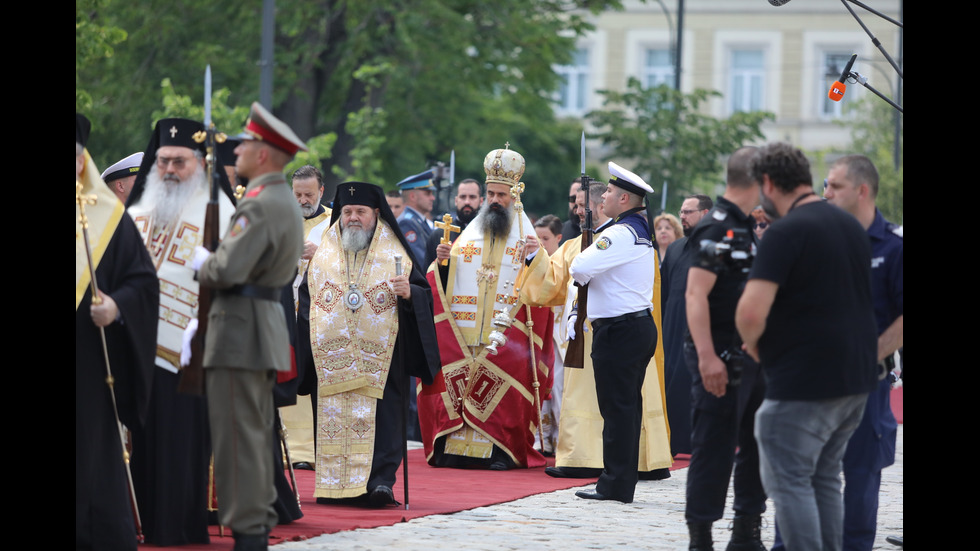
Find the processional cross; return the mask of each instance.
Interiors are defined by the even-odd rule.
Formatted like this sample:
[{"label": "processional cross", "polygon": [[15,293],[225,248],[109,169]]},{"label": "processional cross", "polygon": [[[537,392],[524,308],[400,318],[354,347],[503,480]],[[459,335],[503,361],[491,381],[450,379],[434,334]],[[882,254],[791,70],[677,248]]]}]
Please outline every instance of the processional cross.
[{"label": "processional cross", "polygon": [[[442,222],[436,222],[434,225],[438,228],[443,230],[443,235],[440,241],[441,244],[449,244],[450,242],[449,236],[451,232],[458,232],[462,229],[458,226],[452,225],[452,216],[446,212],[442,218]],[[444,259],[440,261],[440,265],[445,266],[448,264],[448,259]]]}]

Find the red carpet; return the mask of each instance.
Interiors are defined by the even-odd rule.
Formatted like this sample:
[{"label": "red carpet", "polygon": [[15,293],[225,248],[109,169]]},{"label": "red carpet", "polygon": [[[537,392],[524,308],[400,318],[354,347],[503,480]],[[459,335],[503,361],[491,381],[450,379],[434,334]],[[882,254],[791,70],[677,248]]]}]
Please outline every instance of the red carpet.
[{"label": "red carpet", "polygon": [[[392,507],[380,510],[360,507],[316,504],[313,496],[314,473],[310,471],[295,471],[300,490],[304,518],[288,525],[277,526],[272,533],[270,543],[306,539],[327,533],[389,525],[428,515],[451,513],[483,506],[511,501],[531,495],[592,484],[593,479],[557,479],[544,475],[544,468],[511,470],[500,472],[487,470],[436,468],[428,466],[424,460],[423,449],[409,451],[410,509]],[[212,543],[208,545],[196,545],[167,548],[145,545],[140,547],[187,551],[232,549],[233,541],[228,532],[225,537],[219,537],[217,526],[210,529]],[[893,389],[891,396],[892,409],[899,423],[903,423],[903,388]],[[687,467],[691,456],[679,453],[671,470]],[[398,501],[403,501],[404,492],[400,469],[395,494]],[[553,465],[555,460],[549,459],[549,465]]]},{"label": "red carpet", "polygon": [[[423,449],[409,451],[409,468],[410,508],[406,511],[403,506],[391,507],[381,510],[351,506],[329,505],[317,505],[313,496],[314,473],[310,471],[296,471],[304,517],[291,524],[278,526],[272,531],[270,543],[306,539],[327,533],[389,525],[428,515],[451,513],[483,506],[511,501],[531,495],[590,484],[595,479],[557,479],[546,475],[543,468],[496,471],[468,469],[432,468],[425,463]],[[228,530],[225,537],[219,537],[217,526],[211,526],[211,545],[192,545],[160,549],[171,549],[183,551],[232,549],[233,541]],[[399,502],[404,501],[404,490],[400,468],[394,495]],[[159,548],[145,544],[142,548]],[[555,464],[552,457],[548,465]]]}]

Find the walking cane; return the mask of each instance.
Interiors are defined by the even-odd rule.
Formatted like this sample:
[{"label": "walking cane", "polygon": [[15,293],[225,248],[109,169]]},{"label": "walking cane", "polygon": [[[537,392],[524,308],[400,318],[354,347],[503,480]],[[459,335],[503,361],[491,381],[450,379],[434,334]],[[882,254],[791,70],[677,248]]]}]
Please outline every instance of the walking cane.
[{"label": "walking cane", "polygon": [[[408,438],[407,425],[409,417],[409,397],[408,392],[411,392],[410,378],[403,371],[402,376],[404,383],[402,399],[403,404],[403,420],[401,424],[403,449],[403,471],[404,493],[404,510],[409,510],[408,459]],[[396,277],[402,275],[402,255],[396,254],[394,256]],[[399,362],[403,369],[404,365],[404,343],[400,343],[403,345],[399,347]]]}]

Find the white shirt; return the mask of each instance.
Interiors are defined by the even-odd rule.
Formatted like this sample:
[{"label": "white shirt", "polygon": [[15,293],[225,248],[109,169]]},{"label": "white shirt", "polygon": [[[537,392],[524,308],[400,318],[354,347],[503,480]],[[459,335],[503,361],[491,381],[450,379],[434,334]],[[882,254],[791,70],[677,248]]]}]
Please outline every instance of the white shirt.
[{"label": "white shirt", "polygon": [[588,316],[590,320],[612,317],[634,312],[652,307],[653,290],[657,275],[656,264],[656,249],[646,243],[636,244],[637,239],[631,228],[624,224],[615,224],[604,230],[586,250],[576,256],[570,267],[570,275],[580,284],[589,284]]}]

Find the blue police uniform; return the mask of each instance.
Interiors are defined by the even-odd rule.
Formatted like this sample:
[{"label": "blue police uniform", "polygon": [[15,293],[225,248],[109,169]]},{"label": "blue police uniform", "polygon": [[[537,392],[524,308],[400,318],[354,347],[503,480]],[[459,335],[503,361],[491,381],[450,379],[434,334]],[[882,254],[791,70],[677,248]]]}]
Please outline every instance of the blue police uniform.
[{"label": "blue police uniform", "polygon": [[415,258],[415,263],[421,264],[426,258],[426,243],[429,235],[433,228],[429,225],[429,221],[422,215],[409,206],[405,206],[402,214],[397,220],[399,226]]},{"label": "blue police uniform", "polygon": [[[399,226],[414,257],[414,263],[422,267],[423,273],[428,266],[421,263],[426,259],[426,246],[427,240],[434,227],[433,223],[420,213],[407,204],[397,220]],[[426,171],[406,178],[396,184],[402,192],[414,190],[427,190],[436,191],[430,180],[436,175],[431,169]]]},{"label": "blue police uniform", "polygon": [[[843,460],[845,488],[844,550],[869,550],[873,547],[876,529],[879,491],[882,469],[894,463],[897,431],[897,423],[890,406],[891,379],[886,376],[869,396],[862,422],[849,441]],[[872,249],[872,296],[879,336],[899,317],[903,315],[903,238],[895,233],[899,226],[885,220],[880,211],[876,211],[876,216],[868,231]]]}]

